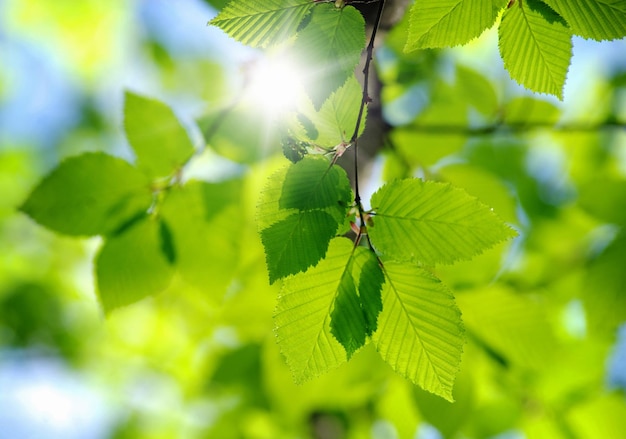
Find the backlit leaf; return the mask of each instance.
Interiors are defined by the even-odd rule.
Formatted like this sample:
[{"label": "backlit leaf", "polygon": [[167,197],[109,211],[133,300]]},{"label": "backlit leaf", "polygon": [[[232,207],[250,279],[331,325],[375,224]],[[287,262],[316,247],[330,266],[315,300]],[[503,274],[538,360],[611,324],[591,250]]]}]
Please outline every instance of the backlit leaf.
[{"label": "backlit leaf", "polygon": [[451,401],[453,384],[459,368],[464,340],[461,314],[455,303],[452,293],[433,275],[411,264],[385,263],[384,271],[386,282],[383,289],[383,309],[379,319],[378,329],[374,336],[374,342],[383,359],[396,371],[424,389]]},{"label": "backlit leaf", "polygon": [[563,88],[572,53],[571,32],[562,18],[546,5],[538,0],[525,0],[515,2],[510,8],[506,9],[499,27],[499,48],[505,66],[512,78],[522,85],[536,92],[552,94],[562,99]]},{"label": "backlit leaf", "polygon": [[186,130],[181,124],[170,107],[161,102],[143,97],[130,92],[125,93],[124,122],[127,138],[137,157],[137,166],[152,178],[169,176],[182,166],[193,154],[194,148]]},{"label": "backlit leaf", "polygon": [[315,267],[302,274],[285,279],[278,302],[274,318],[277,341],[297,383],[301,383],[338,366],[346,361],[346,351],[331,333],[330,325],[331,319],[330,315],[338,293],[342,279],[353,250],[353,242],[344,238],[338,238],[331,242],[326,258]]},{"label": "backlit leaf", "polygon": [[626,3],[622,0],[544,0],[549,5],[565,19],[574,34],[579,35],[585,38],[591,38],[595,40],[610,40],[622,38],[626,35]]},{"label": "backlit leaf", "polygon": [[311,0],[232,0],[209,24],[217,26],[233,38],[251,47],[264,47],[278,43],[294,36],[303,19],[307,16],[314,4]]},{"label": "backlit leaf", "polygon": [[451,47],[466,43],[472,39],[477,37],[485,30],[493,25],[500,11],[506,4],[507,0],[486,0],[478,2],[470,0],[421,0],[414,3],[409,12],[410,16],[410,22],[407,42],[404,50],[408,52],[419,49]]},{"label": "backlit leaf", "polygon": [[145,213],[152,203],[150,184],[143,174],[124,160],[101,153],[89,153],[69,158],[63,162],[39,183],[20,209],[40,224],[59,233],[89,236],[112,233],[137,216]]},{"label": "backlit leaf", "polygon": [[147,217],[119,235],[106,239],[95,261],[95,266],[99,300],[106,314],[117,308],[128,305],[146,297],[160,292],[167,288],[173,275],[174,270],[163,250],[163,236],[160,222],[156,221]]},{"label": "backlit leaf", "polygon": [[369,228],[370,237],[376,249],[394,260],[409,260],[431,265],[439,263],[452,263],[457,260],[468,259],[504,240],[515,236],[515,232],[500,220],[491,209],[461,189],[455,188],[449,184],[412,179],[390,183],[382,187],[372,196],[371,205],[375,212],[374,225]]},{"label": "backlit leaf", "polygon": [[320,108],[326,99],[352,76],[365,46],[365,23],[362,15],[355,8],[348,6],[341,8],[337,8],[332,4],[320,4],[312,11],[309,24],[299,33],[293,48],[294,55],[297,59],[299,67],[304,73],[304,80],[309,85],[307,89],[316,108]]}]

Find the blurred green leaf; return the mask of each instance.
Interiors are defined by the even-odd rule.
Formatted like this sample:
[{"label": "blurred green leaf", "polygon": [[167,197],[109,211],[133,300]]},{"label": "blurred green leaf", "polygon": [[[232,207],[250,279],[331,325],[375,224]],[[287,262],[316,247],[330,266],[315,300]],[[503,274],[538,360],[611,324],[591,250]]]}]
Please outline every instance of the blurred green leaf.
[{"label": "blurred green leaf", "polygon": [[124,160],[101,153],[87,153],[64,161],[39,183],[29,196],[20,209],[40,224],[62,234],[89,236],[111,234],[138,215],[144,214],[153,202],[149,181],[138,171]]},{"label": "blurred green leaf", "polygon": [[127,91],[125,95],[124,118],[125,129],[128,140],[136,155],[138,168],[143,171],[151,178],[170,176],[180,168],[194,153],[194,148],[187,132],[168,105]]},{"label": "blurred green leaf", "polygon": [[163,240],[159,221],[149,218],[145,218],[124,232],[117,236],[106,239],[96,258],[95,267],[99,301],[107,314],[115,309],[138,301],[146,297],[163,291],[168,287],[174,273],[174,269],[163,252]]}]

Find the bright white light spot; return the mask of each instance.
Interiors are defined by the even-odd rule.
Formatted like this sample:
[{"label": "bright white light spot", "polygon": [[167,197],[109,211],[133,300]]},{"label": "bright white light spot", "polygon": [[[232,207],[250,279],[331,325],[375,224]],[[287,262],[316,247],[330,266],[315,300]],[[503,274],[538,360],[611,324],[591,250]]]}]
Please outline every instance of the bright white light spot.
[{"label": "bright white light spot", "polygon": [[285,112],[294,109],[303,98],[303,89],[301,80],[302,76],[296,67],[286,59],[278,57],[267,57],[259,60],[251,67],[248,73],[250,80],[247,92],[247,96],[253,105],[265,114],[271,117],[279,116]]}]

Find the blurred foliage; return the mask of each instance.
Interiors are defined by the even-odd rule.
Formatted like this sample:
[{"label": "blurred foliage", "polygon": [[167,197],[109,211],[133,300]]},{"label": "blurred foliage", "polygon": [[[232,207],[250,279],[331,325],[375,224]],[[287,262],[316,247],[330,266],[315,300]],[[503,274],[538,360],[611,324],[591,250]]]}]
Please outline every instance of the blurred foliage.
[{"label": "blurred foliage", "polygon": [[[445,437],[489,438],[517,432],[527,438],[619,438],[626,429],[623,384],[607,382],[607,365],[613,357],[618,327],[626,322],[625,238],[626,164],[626,73],[618,69],[588,82],[592,94],[582,103],[573,92],[561,103],[521,92],[503,78],[501,68],[480,61],[469,65],[455,51],[427,51],[404,55],[405,23],[394,28],[378,53],[383,105],[391,129],[387,145],[379,153],[380,172],[370,178],[388,181],[408,176],[422,176],[460,186],[489,205],[521,233],[517,241],[494,248],[471,261],[437,269],[437,275],[453,288],[469,334],[452,404],[424,392],[394,374],[370,346],[356,353],[351,362],[313,381],[296,387],[275,342],[272,319],[279,287],[269,283],[254,215],[260,188],[284,161],[276,139],[260,147],[247,137],[255,129],[234,119],[224,124],[203,155],[203,166],[185,170],[198,181],[195,192],[176,195],[197,199],[198,216],[210,214],[220,225],[219,237],[197,230],[198,240],[187,234],[186,272],[178,273],[166,292],[103,318],[93,290],[93,256],[101,244],[99,238],[83,241],[49,233],[16,210],[39,179],[65,157],[88,151],[104,151],[124,157],[132,156],[122,137],[120,114],[123,87],[161,96],[187,120],[210,120],[234,99],[241,74],[233,58],[207,45],[204,55],[183,56],[151,32],[141,8],[151,2],[57,1],[10,1],[1,2],[3,34],[54,56],[78,91],[78,118],[53,144],[45,147],[0,134],[0,354],[17,351],[62,358],[72,370],[93,378],[116,413],[108,438],[146,438],[410,438],[432,425]],[[16,79],[0,75],[0,110],[8,100]],[[206,212],[203,200],[205,183],[221,201],[219,210]],[[174,235],[189,233],[188,225],[176,222],[176,197],[168,207]],[[198,36],[207,31],[208,10],[193,24]],[[8,43],[0,39],[0,55]],[[150,8],[166,7],[161,0]]]}]

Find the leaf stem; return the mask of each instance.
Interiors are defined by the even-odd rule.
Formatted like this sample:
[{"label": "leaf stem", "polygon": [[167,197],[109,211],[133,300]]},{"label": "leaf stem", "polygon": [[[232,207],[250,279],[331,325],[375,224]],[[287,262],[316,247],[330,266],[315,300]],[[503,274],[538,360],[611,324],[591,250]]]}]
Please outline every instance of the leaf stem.
[{"label": "leaf stem", "polygon": [[[358,210],[360,222],[360,227],[359,232],[355,241],[356,245],[359,243],[361,236],[366,230],[366,225],[364,211],[361,201],[359,186],[358,161],[358,141],[359,133],[366,105],[371,101],[369,94],[369,76],[371,64],[377,32],[380,24],[385,4],[385,0],[379,0],[377,12],[369,42],[366,49],[366,55],[365,64],[363,70],[364,77],[362,97],[354,131],[349,143],[354,146],[354,167],[355,189],[355,203]],[[368,235],[368,242],[371,248],[371,243]]]}]

